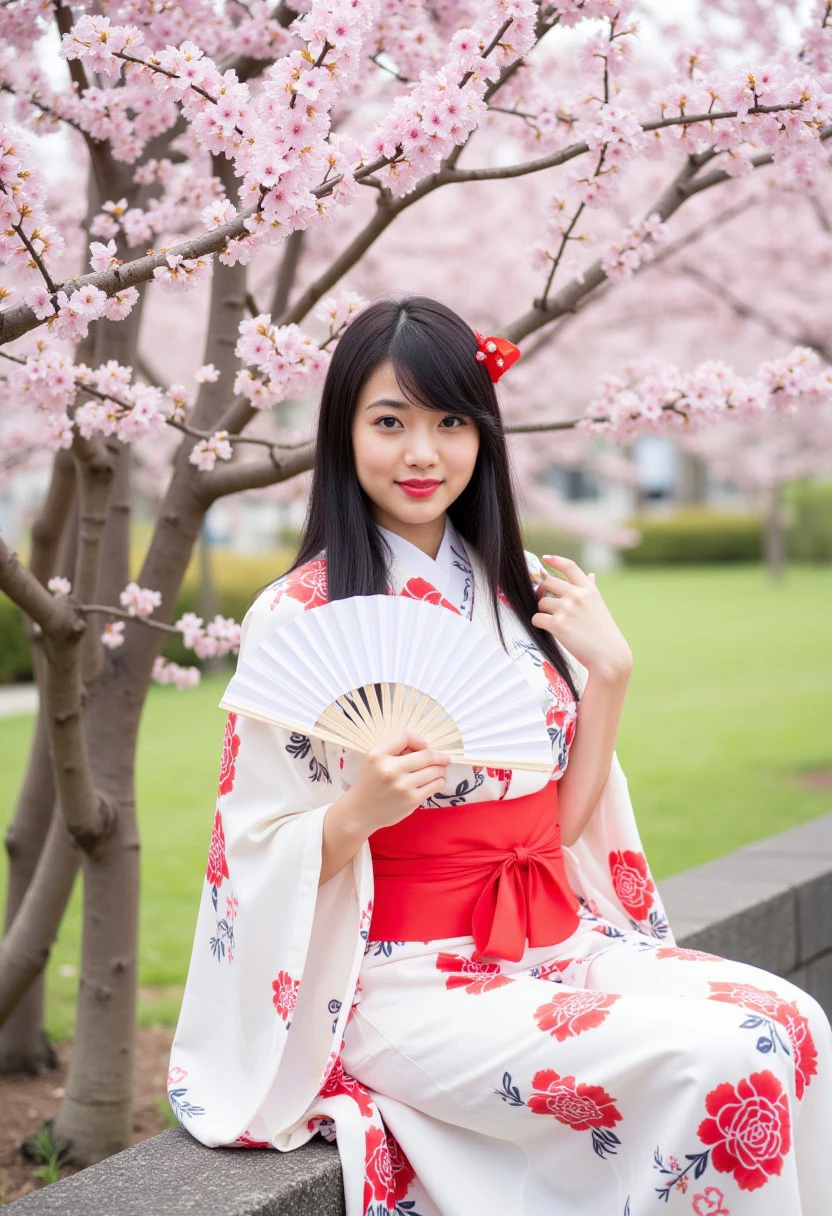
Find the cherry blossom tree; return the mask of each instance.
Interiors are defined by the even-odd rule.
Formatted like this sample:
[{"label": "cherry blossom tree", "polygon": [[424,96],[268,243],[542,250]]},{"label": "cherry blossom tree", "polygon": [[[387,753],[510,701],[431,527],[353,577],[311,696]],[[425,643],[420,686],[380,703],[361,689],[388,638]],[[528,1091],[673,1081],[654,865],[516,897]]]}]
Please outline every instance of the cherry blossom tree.
[{"label": "cherry blossom tree", "polygon": [[[0,8],[0,71],[7,108],[0,117],[0,347],[5,408],[0,427],[5,463],[19,469],[47,454],[52,468],[26,564],[0,538],[0,587],[27,616],[41,698],[31,757],[7,840],[10,870],[6,933],[0,951],[0,1067],[38,1069],[49,1063],[42,1025],[42,973],[79,867],[84,881],[82,975],[70,1075],[54,1130],[82,1164],[129,1145],[138,891],[134,764],[138,720],[152,679],[190,685],[195,672],[160,660],[160,641],[173,630],[202,658],[234,651],[240,638],[236,622],[173,616],[181,581],[210,505],[242,491],[301,488],[312,461],[312,437],[282,423],[287,403],[312,408],[333,348],[348,323],[406,262],[396,244],[409,240],[421,263],[445,264],[444,297],[469,313],[471,279],[484,306],[477,327],[521,343],[525,357],[500,386],[518,463],[532,471],[570,443],[626,445],[642,432],[686,436],[730,419],[735,427],[787,424],[797,406],[822,409],[830,397],[830,370],[814,344],[798,338],[741,369],[706,349],[706,361],[634,363],[626,351],[575,399],[556,391],[547,361],[589,317],[648,276],[675,241],[692,245],[685,215],[715,231],[721,207],[739,207],[752,183],[765,176],[773,191],[820,195],[832,127],[832,6],[820,2],[790,40],[746,2],[714,4],[743,32],[741,53],[717,30],[698,46],[633,0],[303,0],[218,6],[195,0],[158,10],[134,0],[97,4],[7,0]],[[141,573],[131,582],[128,567],[133,481],[153,460],[164,487]],[[63,131],[73,153],[63,189],[50,188],[36,148]],[[440,247],[455,231],[460,274],[453,278]],[[495,230],[484,204],[498,196],[510,200]],[[169,342],[144,341],[163,327]]]}]

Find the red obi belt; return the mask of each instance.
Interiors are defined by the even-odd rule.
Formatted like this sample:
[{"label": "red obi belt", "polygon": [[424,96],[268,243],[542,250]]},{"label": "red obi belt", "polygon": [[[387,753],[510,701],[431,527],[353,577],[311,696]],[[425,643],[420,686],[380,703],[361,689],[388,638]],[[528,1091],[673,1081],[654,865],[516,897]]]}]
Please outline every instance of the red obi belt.
[{"label": "red obi belt", "polygon": [[396,824],[375,831],[368,838],[373,861],[374,897],[368,940],[425,941],[458,936],[473,936],[478,955],[518,961],[527,946],[554,945],[571,935],[579,924],[579,901],[571,889],[564,868],[558,812],[558,782],[554,779],[538,792],[517,798],[419,809]]}]

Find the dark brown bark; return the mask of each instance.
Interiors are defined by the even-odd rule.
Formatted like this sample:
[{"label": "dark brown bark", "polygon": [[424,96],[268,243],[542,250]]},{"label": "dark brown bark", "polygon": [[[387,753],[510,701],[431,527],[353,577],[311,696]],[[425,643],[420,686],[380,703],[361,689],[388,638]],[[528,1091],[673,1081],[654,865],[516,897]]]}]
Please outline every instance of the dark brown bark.
[{"label": "dark brown bark", "polygon": [[[50,759],[47,729],[43,709],[39,706],[26,772],[5,841],[8,864],[8,880],[4,933],[8,933],[21,905],[39,860],[56,805],[55,788]],[[43,585],[56,573],[72,578],[75,560],[77,523],[73,510],[75,479],[73,458],[70,452],[62,451],[55,456],[49,488],[33,528],[30,569]],[[20,1072],[36,1075],[56,1067],[57,1057],[44,1031],[44,978],[42,972],[31,984],[7,1020],[0,1025],[0,1074]],[[32,640],[36,676],[43,666],[40,641]],[[63,552],[60,562],[56,558],[62,546]],[[63,885],[53,876],[56,887]],[[73,861],[73,873],[78,863]]]},{"label": "dark brown bark", "polygon": [[[5,915],[5,941],[31,881],[45,841],[55,802],[54,783],[49,759],[48,736],[43,714],[39,711],[26,774],[18,799],[14,817],[7,830],[4,843],[8,862],[8,884]],[[27,991],[7,1021],[0,1028],[0,1074],[24,1072],[35,1075],[55,1068],[58,1060],[43,1031],[44,978],[41,973]]]}]

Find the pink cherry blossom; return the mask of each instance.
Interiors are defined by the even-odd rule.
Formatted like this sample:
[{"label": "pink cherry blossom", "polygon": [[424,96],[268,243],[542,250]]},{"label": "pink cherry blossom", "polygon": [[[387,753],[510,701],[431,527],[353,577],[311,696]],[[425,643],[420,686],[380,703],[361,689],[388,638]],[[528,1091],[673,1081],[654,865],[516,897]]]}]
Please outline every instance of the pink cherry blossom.
[{"label": "pink cherry blossom", "polygon": [[162,597],[160,593],[154,590],[141,588],[134,582],[130,582],[119,595],[119,601],[131,616],[136,616],[140,618],[148,618],[161,604]]},{"label": "pink cherry blossom", "polygon": [[200,682],[201,674],[198,668],[193,666],[185,667],[158,656],[154,662],[151,675],[153,682],[161,684],[173,684],[180,690],[195,686]]},{"label": "pink cherry blossom", "polygon": [[189,455],[189,461],[202,471],[213,469],[217,460],[229,461],[233,454],[227,431],[217,431],[207,439],[200,440],[194,447]]},{"label": "pink cherry blossom", "polygon": [[101,637],[102,644],[109,649],[116,649],[124,644],[124,639],[125,621],[113,621],[105,624]]},{"label": "pink cherry blossom", "polygon": [[106,245],[95,241],[90,244],[90,264],[93,270],[98,272],[109,270],[118,264],[119,260],[116,256],[116,246],[115,241],[111,239]]}]

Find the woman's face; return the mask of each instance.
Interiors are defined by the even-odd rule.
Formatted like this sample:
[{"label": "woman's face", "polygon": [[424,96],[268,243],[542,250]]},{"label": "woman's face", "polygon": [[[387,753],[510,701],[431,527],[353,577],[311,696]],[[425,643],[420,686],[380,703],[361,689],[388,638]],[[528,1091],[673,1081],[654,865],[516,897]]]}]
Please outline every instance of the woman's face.
[{"label": "woman's face", "polygon": [[[466,487],[473,473],[479,447],[479,427],[467,416],[427,409],[406,399],[397,383],[391,362],[385,362],[377,367],[361,388],[353,420],[352,435],[358,481],[373,503],[372,511],[375,522],[402,535],[417,533],[422,526],[444,519],[444,513]],[[435,480],[441,483],[430,495],[411,498],[399,483],[413,480]]]}]

